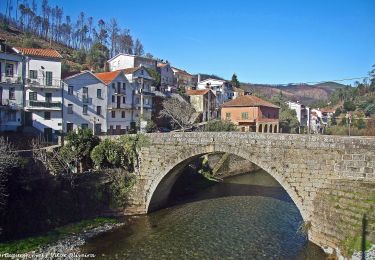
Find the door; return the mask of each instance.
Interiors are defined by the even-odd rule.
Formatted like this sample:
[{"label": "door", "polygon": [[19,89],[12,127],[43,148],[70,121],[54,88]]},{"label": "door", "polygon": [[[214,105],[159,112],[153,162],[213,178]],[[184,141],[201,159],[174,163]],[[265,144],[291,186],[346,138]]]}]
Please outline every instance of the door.
[{"label": "door", "polygon": [[116,125],[116,135],[120,135],[121,133],[121,126],[120,125]]},{"label": "door", "polygon": [[45,102],[49,103],[52,102],[52,93],[45,93]]},{"label": "door", "polygon": [[32,112],[25,112],[25,126],[32,126]]},{"label": "door", "polygon": [[121,102],[121,96],[117,96],[117,108],[120,108]]},{"label": "door", "polygon": [[67,123],[66,126],[67,133],[71,132],[72,130],[73,132],[73,123]]},{"label": "door", "polygon": [[52,142],[52,128],[44,128],[44,138],[47,143],[50,142]]},{"label": "door", "polygon": [[[0,87],[0,105],[2,105],[2,97],[3,89],[4,88]],[[0,72],[0,78],[1,76],[1,70]],[[1,78],[0,80],[1,82]],[[1,67],[0,66],[0,68],[1,68]]]},{"label": "door", "polygon": [[97,135],[101,133],[101,124],[95,124],[95,134]]}]

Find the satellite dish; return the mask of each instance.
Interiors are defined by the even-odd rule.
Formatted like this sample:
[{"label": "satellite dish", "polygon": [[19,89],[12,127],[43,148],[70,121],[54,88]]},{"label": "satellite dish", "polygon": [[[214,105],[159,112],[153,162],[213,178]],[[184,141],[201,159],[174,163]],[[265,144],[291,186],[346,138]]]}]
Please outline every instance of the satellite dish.
[{"label": "satellite dish", "polygon": [[46,68],[44,66],[40,66],[42,67],[40,68],[44,70]]}]

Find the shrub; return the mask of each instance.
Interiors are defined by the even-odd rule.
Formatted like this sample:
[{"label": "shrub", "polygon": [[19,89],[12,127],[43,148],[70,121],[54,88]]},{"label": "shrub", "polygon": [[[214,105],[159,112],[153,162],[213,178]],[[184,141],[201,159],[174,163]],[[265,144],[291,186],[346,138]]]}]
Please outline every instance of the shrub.
[{"label": "shrub", "polygon": [[345,101],[343,106],[345,107],[343,108],[347,111],[354,111],[356,108],[356,104],[355,106],[354,102],[350,101]]},{"label": "shrub", "polygon": [[236,125],[229,121],[215,120],[211,120],[205,125],[204,130],[206,132],[228,132],[237,131],[237,127]]},{"label": "shrub", "polygon": [[109,140],[111,139],[106,139],[103,141],[92,150],[91,154],[91,158],[97,168],[116,168],[124,166],[125,156],[124,151],[119,143],[115,141]]}]

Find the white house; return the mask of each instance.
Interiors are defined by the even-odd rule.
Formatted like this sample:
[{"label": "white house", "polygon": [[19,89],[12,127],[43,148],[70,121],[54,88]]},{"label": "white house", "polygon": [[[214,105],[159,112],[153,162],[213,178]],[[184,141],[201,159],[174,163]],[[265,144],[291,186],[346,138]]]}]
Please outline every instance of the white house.
[{"label": "white house", "polygon": [[211,89],[213,90],[217,98],[216,103],[219,108],[223,103],[233,98],[234,94],[233,88],[231,84],[227,81],[223,80],[209,78],[200,82],[198,78],[198,82],[197,89]]},{"label": "white house", "polygon": [[160,74],[161,80],[160,78],[161,89],[162,91],[166,91],[173,92],[176,88],[176,86],[174,84],[174,73],[169,63],[163,63],[159,62],[157,65],[158,71]]},{"label": "white house", "polygon": [[9,46],[5,44],[3,40],[0,39],[0,131],[16,131],[18,127],[22,125],[23,96],[23,79],[22,60],[22,56],[18,54]]},{"label": "white house", "polygon": [[[92,73],[89,71],[84,71],[84,72],[65,78],[63,86],[63,128],[64,132],[69,132],[78,128],[92,128],[94,133],[107,133],[107,123],[106,119],[107,115],[107,109],[108,97],[107,99],[108,88],[106,84]],[[101,114],[97,114],[99,110]]]},{"label": "white house", "polygon": [[147,68],[151,68],[155,70],[157,69],[157,61],[153,59],[129,54],[128,54],[121,53],[108,60],[109,67],[110,71],[114,71],[123,69],[132,68],[143,66]]},{"label": "white house", "polygon": [[[134,118],[138,124],[139,119],[140,121],[141,113],[143,112],[143,120],[151,120],[152,111],[153,107],[153,100],[154,94],[152,90],[153,79],[145,67],[141,66],[142,67],[124,69],[124,72],[127,78],[132,85],[134,90],[133,102],[134,112]],[[143,111],[141,109],[141,97],[143,97]]]},{"label": "white house", "polygon": [[301,127],[309,127],[310,125],[310,108],[304,105],[297,101],[297,102],[288,101],[287,104],[291,110],[292,109],[295,110],[297,115],[297,118],[299,122]]},{"label": "white house", "polygon": [[49,49],[19,48],[13,48],[16,52],[24,56],[23,68],[25,72],[25,100],[26,102],[24,107],[25,113],[25,125],[31,125],[37,129],[43,134],[46,141],[53,141],[61,133],[62,127],[62,95],[61,72],[61,60],[62,56],[55,50]]}]

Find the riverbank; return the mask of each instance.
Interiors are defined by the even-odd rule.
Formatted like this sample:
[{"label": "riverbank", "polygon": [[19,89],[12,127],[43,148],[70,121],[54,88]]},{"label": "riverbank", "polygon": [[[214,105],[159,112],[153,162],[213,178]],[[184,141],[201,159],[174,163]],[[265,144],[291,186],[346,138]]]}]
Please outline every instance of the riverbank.
[{"label": "riverbank", "polygon": [[96,219],[86,220],[64,226],[53,230],[45,234],[33,237],[2,243],[0,243],[0,257],[12,257],[15,253],[19,258],[21,253],[23,258],[28,258],[33,259],[38,256],[40,259],[44,259],[56,257],[61,257],[65,259],[70,259],[77,258],[80,253],[78,248],[84,244],[86,240],[102,233],[121,226],[125,224],[124,223],[115,218],[94,218]]}]

